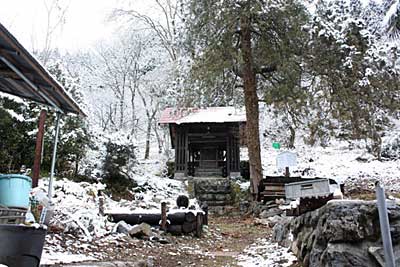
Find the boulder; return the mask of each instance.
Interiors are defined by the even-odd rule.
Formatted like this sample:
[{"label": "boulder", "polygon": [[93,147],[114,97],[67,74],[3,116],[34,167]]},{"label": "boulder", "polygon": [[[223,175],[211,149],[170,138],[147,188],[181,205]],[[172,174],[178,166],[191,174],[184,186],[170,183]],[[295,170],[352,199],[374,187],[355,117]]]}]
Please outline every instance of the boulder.
[{"label": "boulder", "polygon": [[132,237],[136,237],[141,238],[146,237],[150,237],[152,234],[151,226],[145,223],[140,223],[142,224],[134,225],[129,231],[129,235]]},{"label": "boulder", "polygon": [[154,265],[154,259],[151,257],[150,257],[146,260],[140,260],[133,266],[136,267],[153,267]]},{"label": "boulder", "polygon": [[[289,221],[276,223],[273,229],[273,239],[283,245],[291,248],[292,252],[296,254],[299,260],[305,266],[319,266],[323,267],[338,266],[368,266],[375,267],[380,266],[379,261],[378,250],[373,248],[382,246],[378,212],[375,201],[350,201],[331,201],[321,208],[314,211],[305,213]],[[391,226],[391,233],[395,255],[400,255],[400,206],[388,201],[388,213]],[[400,261],[395,260],[398,265]]]},{"label": "boulder", "polygon": [[284,220],[285,221],[290,220],[290,218],[285,216],[274,215],[276,216],[269,217],[266,219],[268,223],[268,225],[271,229],[272,228],[277,224],[282,224]]},{"label": "boulder", "polygon": [[272,209],[265,210],[260,213],[259,217],[263,219],[264,219],[278,215],[282,214],[283,212],[283,210],[278,208],[270,208]]},{"label": "boulder", "polygon": [[124,221],[120,221],[114,226],[113,231],[115,233],[119,233],[128,234],[132,227],[132,226],[128,224]]}]

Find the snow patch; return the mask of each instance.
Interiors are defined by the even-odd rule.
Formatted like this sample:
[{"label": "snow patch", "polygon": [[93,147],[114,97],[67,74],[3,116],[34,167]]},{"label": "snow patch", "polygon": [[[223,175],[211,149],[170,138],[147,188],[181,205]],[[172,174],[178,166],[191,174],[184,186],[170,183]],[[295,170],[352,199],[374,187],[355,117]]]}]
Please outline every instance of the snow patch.
[{"label": "snow patch", "polygon": [[46,264],[51,265],[63,263],[75,263],[87,261],[93,261],[97,259],[93,257],[80,254],[72,254],[68,253],[54,252],[44,251],[41,260],[40,264]]},{"label": "snow patch", "polygon": [[263,266],[278,267],[287,267],[292,265],[297,259],[293,253],[289,252],[287,248],[282,247],[275,243],[273,243],[269,240],[265,238],[259,238],[252,244],[245,249],[243,253],[238,256],[238,265],[245,267]]}]

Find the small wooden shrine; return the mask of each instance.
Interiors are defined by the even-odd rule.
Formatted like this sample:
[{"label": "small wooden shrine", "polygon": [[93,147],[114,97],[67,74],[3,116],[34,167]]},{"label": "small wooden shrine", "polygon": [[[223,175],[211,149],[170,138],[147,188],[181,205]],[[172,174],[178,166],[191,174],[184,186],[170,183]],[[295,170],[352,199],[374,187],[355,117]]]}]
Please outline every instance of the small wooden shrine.
[{"label": "small wooden shrine", "polygon": [[160,125],[169,125],[172,148],[175,149],[175,177],[180,178],[189,176],[200,177],[231,177],[240,175],[240,146],[244,141],[244,127],[246,122],[246,118],[244,110],[231,107],[212,107],[214,108],[198,109],[193,108],[177,110],[170,108],[164,110],[159,121]]}]

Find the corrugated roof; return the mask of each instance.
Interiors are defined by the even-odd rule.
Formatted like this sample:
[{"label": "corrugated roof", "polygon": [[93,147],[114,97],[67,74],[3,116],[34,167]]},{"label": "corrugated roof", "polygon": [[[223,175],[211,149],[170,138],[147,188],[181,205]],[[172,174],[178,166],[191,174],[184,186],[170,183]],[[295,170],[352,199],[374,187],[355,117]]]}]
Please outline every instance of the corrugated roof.
[{"label": "corrugated roof", "polygon": [[65,90],[39,62],[28,52],[6,28],[0,22],[0,91],[23,98],[47,105],[66,113],[73,113],[84,116],[84,113],[73,99],[69,95]]},{"label": "corrugated roof", "polygon": [[203,109],[193,108],[179,109],[179,110],[172,108],[167,108],[163,111],[159,120],[159,124],[168,124],[173,123],[177,124],[192,123],[213,123],[236,122],[246,122],[246,114],[244,108],[240,109],[233,107],[211,107]]}]

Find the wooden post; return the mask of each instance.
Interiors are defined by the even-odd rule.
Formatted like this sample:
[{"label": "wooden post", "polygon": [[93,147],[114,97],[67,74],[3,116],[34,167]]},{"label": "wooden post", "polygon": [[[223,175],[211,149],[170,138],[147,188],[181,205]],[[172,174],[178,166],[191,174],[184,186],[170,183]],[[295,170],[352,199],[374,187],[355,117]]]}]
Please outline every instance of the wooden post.
[{"label": "wooden post", "polygon": [[184,132],[184,161],[185,159],[184,168],[184,172],[186,178],[188,175],[188,166],[189,156],[188,135],[188,129],[189,128],[185,127]]},{"label": "wooden post", "polygon": [[203,219],[202,221],[203,214],[199,212],[198,214],[197,212],[196,221],[196,237],[200,238],[202,234],[202,227]]},{"label": "wooden post", "polygon": [[205,202],[201,207],[201,208],[204,212],[205,213],[203,219],[203,223],[204,225],[208,225],[208,206]]},{"label": "wooden post", "polygon": [[285,177],[290,177],[290,174],[289,167],[285,167]]},{"label": "wooden post", "polygon": [[38,181],[40,174],[40,170],[42,154],[43,141],[44,133],[44,128],[46,117],[46,112],[45,110],[41,110],[39,118],[38,127],[37,139],[36,140],[35,155],[33,169],[32,183],[32,187],[34,188],[38,186]]},{"label": "wooden post", "polygon": [[230,141],[230,133],[228,132],[226,140],[226,165],[227,175],[228,179],[230,176],[231,166],[231,158]]},{"label": "wooden post", "polygon": [[160,225],[161,230],[166,231],[167,229],[167,204],[166,202],[162,202],[161,205],[161,227]]}]

